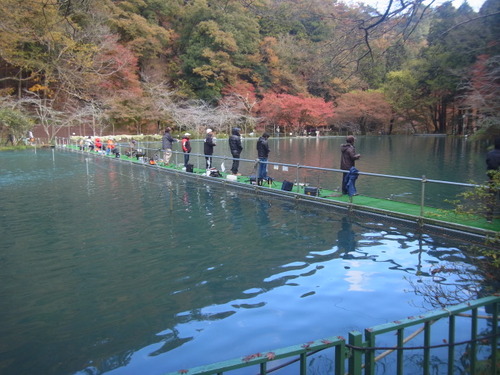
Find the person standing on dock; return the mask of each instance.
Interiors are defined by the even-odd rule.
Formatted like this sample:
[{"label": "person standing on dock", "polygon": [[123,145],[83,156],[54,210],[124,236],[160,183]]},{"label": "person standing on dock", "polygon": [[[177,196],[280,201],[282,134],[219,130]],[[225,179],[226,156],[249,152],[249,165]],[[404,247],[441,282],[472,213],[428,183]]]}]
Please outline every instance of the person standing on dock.
[{"label": "person standing on dock", "polygon": [[270,150],[268,143],[268,138],[271,136],[265,131],[262,136],[258,139],[257,144],[257,148],[259,164],[258,168],[257,181],[258,185],[261,185],[264,180],[267,180],[268,176],[267,175],[267,163]]},{"label": "person standing on dock", "polygon": [[216,145],[216,143],[212,129],[207,129],[206,131],[207,135],[204,142],[204,153],[206,161],[206,168],[207,170],[211,168],[212,166],[212,157],[214,149]]},{"label": "person standing on dock", "polygon": [[115,147],[114,143],[112,138],[111,138],[107,140],[106,155],[109,155],[114,152],[113,151]]},{"label": "person standing on dock", "polygon": [[500,137],[497,137],[494,142],[494,149],[488,152],[486,157],[487,173],[489,180],[489,195],[487,205],[487,221],[490,222],[492,221],[495,208],[498,191],[498,175],[495,179],[495,174],[500,173]]},{"label": "person standing on dock", "polygon": [[88,136],[85,140],[85,144],[86,148],[90,151],[93,151],[94,149],[94,144],[92,140],[91,136]]},{"label": "person standing on dock", "polygon": [[190,155],[189,155],[191,151],[190,139],[189,138],[191,134],[186,132],[181,140],[181,144],[184,155],[184,167],[188,168],[187,167],[187,166],[189,162]]},{"label": "person standing on dock", "polygon": [[[361,156],[360,154],[356,154],[356,151],[354,145],[355,137],[351,135],[346,137],[346,143],[341,145],[341,156],[340,169],[343,170],[348,171],[355,166],[355,161],[359,159]],[[347,177],[349,173],[343,173],[342,186],[342,194],[348,194],[347,187]]]},{"label": "person standing on dock", "polygon": [[168,127],[167,127],[164,134],[162,138],[162,151],[164,152],[164,156],[163,160],[165,165],[169,165],[168,164],[172,155],[172,144],[178,140],[174,138],[170,135],[171,129],[172,128]]},{"label": "person standing on dock", "polygon": [[103,146],[100,138],[96,138],[95,141],[95,148],[96,152],[98,152],[102,150],[102,146]]},{"label": "person standing on dock", "polygon": [[241,142],[240,129],[238,128],[232,128],[232,134],[229,139],[229,145],[233,160],[232,164],[231,171],[233,175],[241,175],[238,173],[239,165],[239,161],[241,152],[243,149]]}]

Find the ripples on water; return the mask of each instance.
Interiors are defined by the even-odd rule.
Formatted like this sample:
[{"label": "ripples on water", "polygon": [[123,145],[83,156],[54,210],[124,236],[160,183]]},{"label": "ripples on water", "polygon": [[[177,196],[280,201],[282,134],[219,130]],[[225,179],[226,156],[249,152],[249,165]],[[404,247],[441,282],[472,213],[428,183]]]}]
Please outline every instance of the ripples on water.
[{"label": "ripples on water", "polygon": [[[5,153],[0,159],[1,249],[0,298],[3,306],[1,315],[0,373],[5,374],[99,374],[157,374],[233,358],[348,332],[410,316],[435,307],[414,288],[439,286],[445,290],[473,293],[477,285],[463,276],[474,271],[465,254],[467,243],[432,235],[420,234],[401,226],[377,221],[367,217],[349,217],[343,212],[243,192],[108,159],[91,157],[56,151],[53,160],[51,151]],[[442,265],[459,270],[436,278],[431,272]]]}]

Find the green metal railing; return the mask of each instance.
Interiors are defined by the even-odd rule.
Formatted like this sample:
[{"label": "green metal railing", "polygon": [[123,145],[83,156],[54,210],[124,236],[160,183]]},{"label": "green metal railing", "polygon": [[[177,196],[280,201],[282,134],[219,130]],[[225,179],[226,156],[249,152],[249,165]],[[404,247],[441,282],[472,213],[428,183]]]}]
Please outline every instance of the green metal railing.
[{"label": "green metal railing", "polygon": [[[189,369],[181,369],[168,375],[180,374],[197,375],[224,374],[231,371],[248,368],[261,375],[268,374],[292,366],[297,366],[285,373],[305,375],[309,373],[314,355],[326,350],[326,354],[334,363],[330,371],[321,373],[332,373],[338,375],[372,375],[376,373],[377,365],[383,358],[395,364],[395,370],[386,373],[401,375],[405,374],[407,359],[404,354],[407,351],[417,352],[422,356],[418,373],[426,375],[431,373],[431,356],[435,356],[434,352],[440,350],[441,362],[446,363],[446,374],[452,375],[457,373],[456,362],[460,359],[461,363],[465,363],[460,373],[495,375],[499,369],[499,345],[498,319],[500,296],[490,296],[405,319],[365,329],[364,335],[356,331],[348,333],[348,343],[341,335],[267,352],[251,354],[244,357]],[[456,321],[458,317],[468,319],[469,328],[466,340],[457,341],[456,336],[459,328]],[[439,336],[447,325],[446,339],[434,337],[432,328],[440,324]],[[478,325],[479,319],[486,319],[488,332],[479,333]],[[422,332],[421,345],[407,345],[411,340],[415,340]],[[487,347],[487,355],[478,356],[478,346]],[[395,341],[393,345],[378,345],[379,341],[386,342],[388,338]],[[404,337],[406,330],[415,329],[408,337]],[[459,353],[457,347],[466,345],[466,349]],[[487,311],[480,315],[479,310],[483,308]],[[464,332],[460,331],[463,337]]]}]

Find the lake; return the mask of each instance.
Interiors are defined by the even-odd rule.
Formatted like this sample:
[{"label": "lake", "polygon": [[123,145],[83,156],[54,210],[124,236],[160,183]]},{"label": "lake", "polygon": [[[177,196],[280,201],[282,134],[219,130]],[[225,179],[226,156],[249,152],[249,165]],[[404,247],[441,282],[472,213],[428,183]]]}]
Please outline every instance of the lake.
[{"label": "lake", "polygon": [[[416,228],[366,215],[348,215],[345,211],[259,195],[233,188],[215,185],[116,160],[56,150],[0,152],[0,259],[2,270],[0,277],[1,322],[0,365],[1,374],[140,374],[155,375],[337,335],[402,318],[437,308],[428,294],[433,288],[466,299],[482,293],[470,255],[468,238],[446,233],[420,233]],[[435,139],[394,140],[358,138],[358,151],[364,155],[358,168],[372,172],[448,178],[443,172],[455,159],[462,174],[453,179],[482,178],[481,163],[483,150],[470,145]],[[301,159],[301,154],[328,166],[337,168],[339,138],[325,139],[329,151],[320,152],[322,141],[314,139],[271,141],[271,160],[314,164],[312,159]],[[450,271],[436,278],[432,272],[443,266]],[[402,161],[396,152],[405,151],[411,161]],[[244,146],[249,152],[256,141],[246,140]],[[438,150],[451,152],[455,155],[437,157]],[[417,153],[420,142],[432,144]],[[386,154],[387,162],[370,155]],[[415,170],[407,171],[403,165],[413,165]]]}]

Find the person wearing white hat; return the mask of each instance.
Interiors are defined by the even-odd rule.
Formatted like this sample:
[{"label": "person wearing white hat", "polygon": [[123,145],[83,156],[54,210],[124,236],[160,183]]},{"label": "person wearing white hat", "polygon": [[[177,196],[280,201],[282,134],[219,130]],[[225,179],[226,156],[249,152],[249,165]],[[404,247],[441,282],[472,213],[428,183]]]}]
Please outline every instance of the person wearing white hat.
[{"label": "person wearing white hat", "polygon": [[189,164],[189,159],[190,155],[189,155],[191,151],[190,138],[189,138],[191,134],[189,133],[185,133],[181,140],[181,144],[184,155],[184,165],[187,169],[188,162]]},{"label": "person wearing white hat", "polygon": [[214,149],[216,145],[212,129],[207,129],[207,135],[204,142],[204,151],[206,162],[206,168],[207,170],[211,168],[212,166],[212,157]]}]

